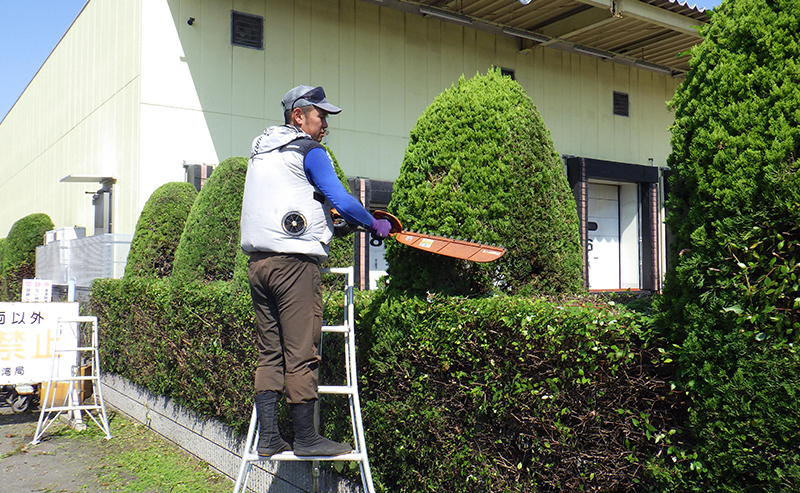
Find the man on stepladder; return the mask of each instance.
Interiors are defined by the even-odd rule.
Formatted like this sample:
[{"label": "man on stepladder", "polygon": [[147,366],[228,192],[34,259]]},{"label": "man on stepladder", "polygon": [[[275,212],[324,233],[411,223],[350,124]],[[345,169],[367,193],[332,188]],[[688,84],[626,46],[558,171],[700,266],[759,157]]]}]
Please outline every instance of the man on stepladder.
[{"label": "man on stepladder", "polygon": [[295,432],[294,453],[298,456],[333,456],[352,452],[351,446],[326,439],[316,432],[313,422],[314,407],[318,397],[319,346],[322,326],[322,298],[318,265],[327,258],[333,227],[330,211],[335,208],[348,223],[366,228],[376,238],[387,238],[391,227],[388,220],[374,218],[341,184],[328,154],[320,143],[326,132],[328,114],[339,114],[341,109],[328,102],[322,87],[300,86],[290,90],[282,100],[285,125],[268,127],[253,143],[244,189],[241,220],[241,248],[249,254],[248,277],[257,323],[257,340],[258,358],[255,379],[255,403],[260,429],[257,451],[259,456],[269,456],[293,449],[280,436],[277,423],[277,408],[281,393],[285,391]]}]

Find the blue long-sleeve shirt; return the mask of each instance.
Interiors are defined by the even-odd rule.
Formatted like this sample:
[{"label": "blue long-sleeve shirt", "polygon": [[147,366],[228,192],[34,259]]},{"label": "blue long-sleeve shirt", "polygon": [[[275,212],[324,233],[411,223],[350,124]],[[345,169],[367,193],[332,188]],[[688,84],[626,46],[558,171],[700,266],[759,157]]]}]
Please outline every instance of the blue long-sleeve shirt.
[{"label": "blue long-sleeve shirt", "polygon": [[304,170],[309,179],[326,197],[337,211],[348,223],[355,224],[368,228],[372,226],[373,218],[357,199],[350,195],[339,179],[328,155],[323,148],[318,148],[311,149],[306,155],[304,161]]}]

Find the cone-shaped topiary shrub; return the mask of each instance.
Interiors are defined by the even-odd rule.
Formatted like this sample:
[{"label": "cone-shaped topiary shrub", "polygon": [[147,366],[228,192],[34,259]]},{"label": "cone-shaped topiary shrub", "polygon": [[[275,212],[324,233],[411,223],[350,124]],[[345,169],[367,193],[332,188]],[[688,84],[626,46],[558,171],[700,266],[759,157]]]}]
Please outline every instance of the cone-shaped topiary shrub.
[{"label": "cone-shaped topiary shrub", "polygon": [[3,272],[6,282],[5,299],[11,301],[17,301],[21,299],[22,279],[32,279],[35,275],[36,247],[44,244],[44,234],[54,228],[54,224],[49,216],[43,213],[34,213],[20,219],[13,224],[6,238],[3,256]]},{"label": "cone-shaped topiary shrub", "polygon": [[163,185],[153,192],[144,207],[137,223],[126,265],[125,278],[133,276],[162,278],[171,275],[174,258],[187,218],[197,194],[195,188],[192,184],[181,182],[172,182]]},{"label": "cone-shaped topiary shrub", "polygon": [[197,197],[188,216],[175,256],[173,267],[173,277],[185,281],[201,280],[206,281],[233,280],[234,270],[245,271],[246,257],[240,249],[240,226],[241,204],[248,159],[241,157],[233,157],[225,160],[218,165],[206,182]]},{"label": "cone-shaped topiary shrub", "polygon": [[573,292],[581,289],[582,260],[576,206],[550,135],[533,103],[518,83],[494,70],[467,80],[463,79],[434,99],[413,128],[389,208],[401,221],[406,228],[489,243],[502,243],[509,251],[501,260],[483,265],[430,254],[388,240],[387,251],[391,288],[421,293],[427,291],[451,294],[480,294],[496,289],[511,292]]},{"label": "cone-shaped topiary shrub", "polygon": [[800,339],[800,266],[800,171],[800,0],[740,0],[722,3],[701,32],[706,40],[692,50],[690,69],[670,105],[676,110],[669,165],[674,172],[668,204],[668,223],[672,231],[671,264],[663,297],[657,304],[666,335],[676,344],[681,364],[680,373],[692,399],[690,421],[697,444],[690,461],[679,461],[669,477],[674,491],[691,491],[685,480],[703,483],[696,491],[797,491],[800,487],[800,358],[795,345]]}]

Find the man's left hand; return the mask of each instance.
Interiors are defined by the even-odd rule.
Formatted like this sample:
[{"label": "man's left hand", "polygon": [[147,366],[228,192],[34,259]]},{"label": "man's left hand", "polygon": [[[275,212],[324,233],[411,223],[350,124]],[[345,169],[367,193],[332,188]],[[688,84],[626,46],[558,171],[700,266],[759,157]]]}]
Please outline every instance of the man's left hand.
[{"label": "man's left hand", "polygon": [[370,229],[373,238],[377,238],[382,239],[388,237],[390,233],[391,228],[391,224],[388,220],[384,219],[373,219]]}]

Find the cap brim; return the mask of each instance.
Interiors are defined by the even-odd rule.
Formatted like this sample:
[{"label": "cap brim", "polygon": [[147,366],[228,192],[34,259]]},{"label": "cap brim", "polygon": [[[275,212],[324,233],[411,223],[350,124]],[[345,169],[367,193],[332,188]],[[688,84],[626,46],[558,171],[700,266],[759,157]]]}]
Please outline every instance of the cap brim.
[{"label": "cap brim", "polygon": [[341,112],[342,110],[326,101],[318,103],[317,103],[313,105],[325,111],[329,114],[337,114]]}]

